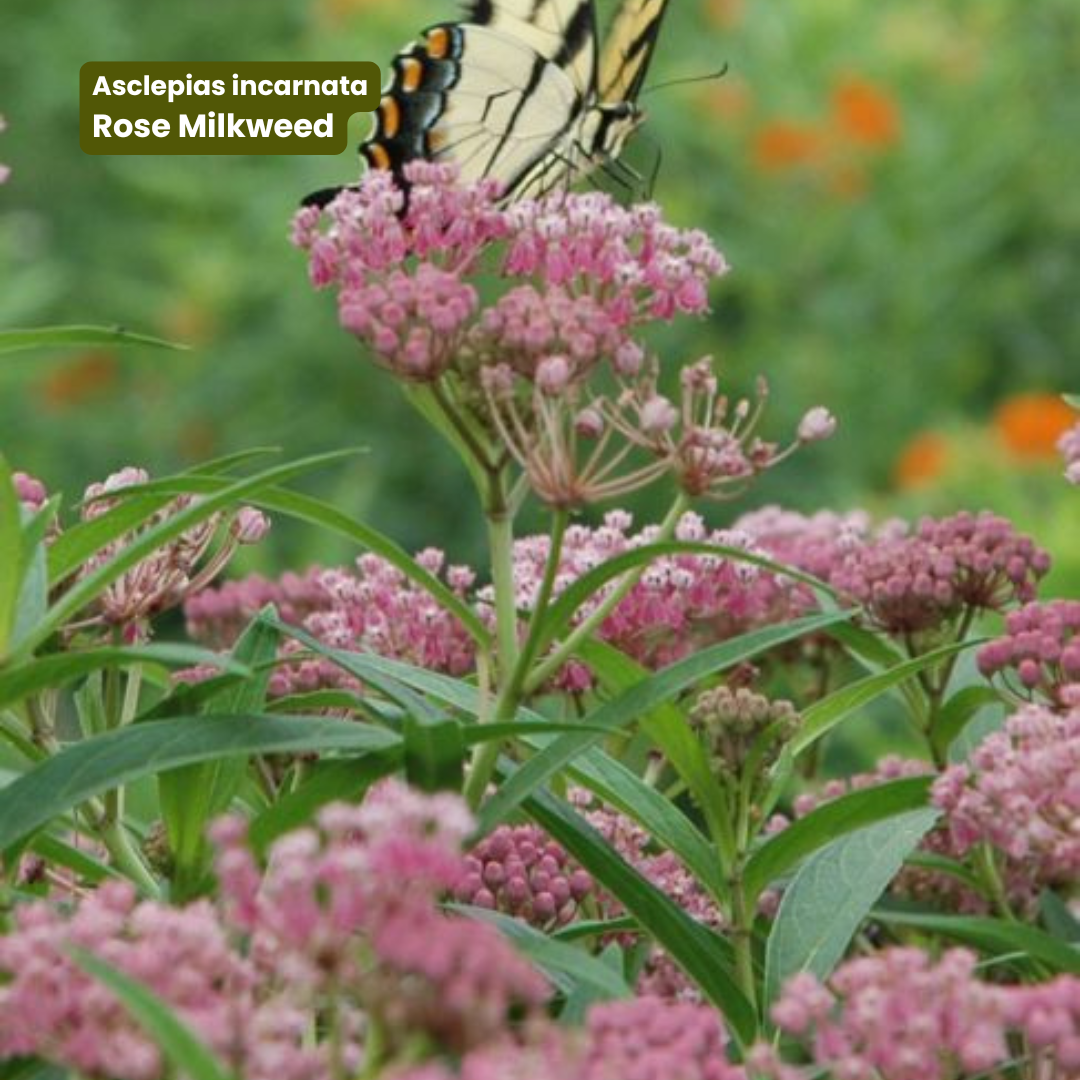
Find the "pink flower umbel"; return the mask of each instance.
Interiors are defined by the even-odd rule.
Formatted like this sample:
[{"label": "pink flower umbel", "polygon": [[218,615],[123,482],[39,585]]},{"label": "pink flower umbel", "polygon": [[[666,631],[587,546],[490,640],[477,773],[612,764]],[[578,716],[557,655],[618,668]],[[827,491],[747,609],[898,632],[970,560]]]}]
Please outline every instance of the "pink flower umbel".
[{"label": "pink flower umbel", "polygon": [[1070,483],[1080,486],[1080,421],[1062,436],[1058,443],[1058,447],[1064,460],[1066,478]]},{"label": "pink flower umbel", "polygon": [[[659,364],[636,337],[650,323],[707,312],[709,283],[728,271],[725,261],[703,232],[670,227],[652,203],[625,208],[603,193],[560,193],[503,206],[497,188],[488,182],[459,186],[448,168],[417,161],[407,167],[408,200],[386,172],[371,171],[325,211],[302,210],[294,222],[293,241],[308,252],[313,284],[337,289],[340,324],[368,346],[377,361],[407,383],[427,387],[479,466],[492,470],[510,454],[543,502],[567,509],[622,495],[670,473],[693,495],[727,494],[787,455],[755,434],[760,407],[721,398],[707,361],[687,369],[681,408],[658,391]],[[793,447],[829,435],[835,423],[823,409],[814,409],[805,418]]]},{"label": "pink flower umbel", "polygon": [[885,632],[901,636],[940,631],[962,619],[987,611],[999,611],[1034,598],[1038,581],[1049,571],[1050,556],[1030,538],[1018,533],[1008,521],[989,513],[960,513],[947,518],[922,520],[913,534],[886,538],[853,548],[830,575],[830,584],[865,608],[867,621]]},{"label": "pink flower umbel", "polygon": [[[1043,1077],[1072,1077],[1080,1059],[1080,980],[1067,975],[1035,987],[995,985],[976,978],[977,956],[964,949],[948,949],[937,962],[923,949],[895,947],[841,964],[825,986],[808,972],[790,978],[771,1013],[776,1025],[806,1048],[812,1064],[803,1070],[782,1064],[771,1047],[757,1046],[750,1056],[758,1077],[774,1080],[807,1080],[824,1072],[831,1076],[891,1080],[958,1080],[963,1077],[1014,1075],[1039,1080]],[[1024,1049],[1018,1062],[1009,1036],[1019,1036]]]},{"label": "pink flower umbel", "polygon": [[577,913],[578,905],[596,892],[590,875],[570,859],[565,850],[535,825],[505,826],[499,827],[467,854],[465,873],[455,887],[455,897],[461,902],[504,912],[521,918],[540,928],[553,928],[571,921]]},{"label": "pink flower umbel", "polygon": [[1006,633],[981,648],[978,654],[979,671],[988,678],[1000,678],[1012,694],[1027,700],[1039,698],[1054,706],[1066,708],[1080,704],[1080,600],[1051,600],[1044,602],[1031,602],[1006,616]]},{"label": "pink flower umbel", "polygon": [[973,752],[969,762],[952,766],[934,783],[933,800],[946,813],[949,831],[956,849],[962,854],[983,841],[999,852],[1007,887],[1014,878],[1026,884],[1029,894],[1037,894],[1042,888],[1060,886],[1072,890],[1080,876],[1080,707],[1063,714],[1029,704],[1009,718],[1003,730],[989,735]]},{"label": "pink flower umbel", "polygon": [[[132,641],[148,635],[150,618],[182,603],[185,597],[204,588],[223,569],[239,546],[259,542],[269,529],[269,520],[255,509],[244,507],[232,514],[216,513],[156,549],[107,586],[96,600],[92,612],[68,630],[92,626],[114,627]],[[194,504],[194,496],[179,496],[130,531],[105,545],[87,559],[80,572],[83,577],[93,574],[147,532]],[[129,467],[86,489],[82,514],[84,521],[98,519],[116,508],[122,501],[117,493],[150,480],[145,470]]]},{"label": "pink flower umbel", "polygon": [[[0,163],[0,184],[5,183],[9,178],[11,174],[11,170],[9,166]],[[3,133],[7,127],[7,123],[4,116],[0,113],[0,133]]]},{"label": "pink flower umbel", "polygon": [[425,1034],[449,1052],[462,1053],[502,1033],[513,1010],[536,1011],[549,995],[546,981],[524,961],[493,927],[442,913],[437,899],[460,881],[465,866],[459,846],[473,823],[460,798],[450,795],[422,796],[394,780],[374,788],[361,806],[333,805],[320,812],[318,827],[297,830],[273,844],[265,873],[260,875],[244,843],[243,830],[230,820],[218,825],[215,835],[221,847],[218,865],[223,891],[233,919],[249,933],[251,956],[259,972],[284,974],[306,989],[312,1003],[335,994],[378,1019],[386,1038],[396,1047]]}]

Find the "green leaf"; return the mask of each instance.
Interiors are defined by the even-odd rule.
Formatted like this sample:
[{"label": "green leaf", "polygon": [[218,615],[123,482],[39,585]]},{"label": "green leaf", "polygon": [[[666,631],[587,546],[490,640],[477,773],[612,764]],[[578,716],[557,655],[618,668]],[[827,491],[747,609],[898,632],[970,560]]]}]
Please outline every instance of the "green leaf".
[{"label": "green leaf", "polygon": [[223,1067],[213,1052],[178,1017],[172,1007],[141,983],[84,949],[72,949],[73,957],[81,967],[110,990],[157,1045],[176,1073],[194,1080],[233,1080],[231,1073]]},{"label": "green leaf", "polygon": [[403,760],[403,746],[399,745],[345,760],[336,760],[317,763],[306,780],[295,790],[279,798],[252,821],[249,830],[249,837],[255,851],[261,854],[278,836],[311,822],[321,807],[333,801],[358,801],[373,783],[399,770]]},{"label": "green leaf", "polygon": [[1002,705],[1001,695],[988,686],[971,685],[959,690],[948,699],[936,715],[930,735],[932,745],[939,760],[946,760],[949,748],[974,718],[985,708]]},{"label": "green leaf", "polygon": [[431,792],[442,790],[461,791],[466,747],[460,723],[450,718],[432,719],[411,715],[406,718],[404,730],[405,775],[410,784],[424,791]]},{"label": "green leaf", "polygon": [[355,722],[315,717],[291,717],[272,715],[183,717],[137,724],[71,745],[20,776],[0,792],[0,851],[7,848],[53,819],[94,796],[136,780],[184,765],[240,755],[280,753],[321,753],[335,751],[357,755],[399,745],[399,738],[386,730]]},{"label": "green leaf", "polygon": [[108,327],[80,325],[27,329],[0,330],[0,354],[33,349],[52,349],[95,346],[144,346],[175,351],[187,351],[189,346],[129,331],[120,326]]},{"label": "green leaf", "polygon": [[619,973],[579,948],[553,938],[522,921],[495,911],[462,904],[449,904],[448,908],[478,921],[494,926],[565,995],[569,995],[584,987],[591,991],[592,1000],[612,1000],[631,997],[633,992]]},{"label": "green leaf", "polygon": [[99,669],[143,663],[151,663],[173,668],[209,664],[239,674],[246,674],[246,669],[215,652],[195,646],[163,644],[132,646],[105,646],[77,651],[53,654],[30,660],[6,669],[0,669],[0,707],[8,706],[42,690],[57,688]]},{"label": "green leaf", "polygon": [[29,528],[23,532],[23,559],[22,580],[10,637],[10,645],[13,650],[19,648],[45,614],[48,602],[48,580],[46,546],[43,540],[31,541]]},{"label": "green leaf", "polygon": [[572,809],[546,792],[540,791],[526,798],[525,807],[528,814],[568,851],[608,890],[613,894],[722,1012],[736,1040],[745,1047],[753,1041],[758,1026],[754,1009],[738,987],[732,974],[733,956],[730,944],[693,918],[628,864]]},{"label": "green leaf", "polygon": [[856,714],[868,704],[907,680],[964,650],[973,646],[976,642],[966,641],[947,645],[898,664],[884,671],[870,675],[845,686],[810,706],[803,714],[802,726],[792,745],[795,755],[803,752],[844,720]]},{"label": "green leaf", "polygon": [[1080,923],[1063,899],[1056,892],[1046,888],[1039,897],[1040,912],[1045,926],[1050,934],[1074,946],[1080,946]]},{"label": "green leaf", "polygon": [[1080,395],[1066,394],[1063,395],[1063,399],[1072,409],[1080,410]]},{"label": "green leaf", "polygon": [[[111,583],[156,550],[217,513],[243,500],[249,500],[263,489],[349,456],[351,452],[336,452],[311,457],[263,471],[252,477],[226,483],[217,493],[205,496],[156,525],[148,528],[100,567],[75,582],[52,607],[35,632],[23,643],[21,651],[30,651],[85,607]],[[154,485],[142,485],[147,491]]]},{"label": "green leaf", "polygon": [[34,1058],[22,1058],[9,1059],[0,1063],[0,1080],[66,1080],[71,1075],[66,1069],[60,1066]]},{"label": "green leaf", "polygon": [[786,978],[806,970],[824,981],[842,957],[857,929],[912,851],[940,815],[936,809],[921,809],[903,813],[841,837],[812,855],[801,867],[786,890],[768,940],[766,952],[765,1002],[774,1002]]},{"label": "green leaf", "polygon": [[[724,826],[721,820],[726,813],[724,798],[714,776],[704,748],[681,710],[669,702],[663,702],[642,714],[640,720],[641,728],[661,751],[683,781],[705,816],[712,836],[722,835]],[[648,670],[605,642],[591,641],[579,652],[608,693],[622,693],[648,676]],[[714,853],[711,857],[712,871],[702,875],[700,863],[695,861],[696,872],[714,897],[725,897],[729,891],[724,880],[724,871]],[[688,849],[682,857],[693,856]]]},{"label": "green leaf", "polygon": [[725,895],[728,891],[720,861],[710,842],[681,810],[661,793],[647,784],[619,762],[594,747],[576,760],[569,769],[573,778],[608,804],[621,811],[639,824],[658,842],[677,856],[694,876],[714,897]]},{"label": "green leaf", "polygon": [[825,803],[770,837],[752,853],[744,869],[744,887],[747,897],[747,906],[752,907],[765,888],[789,871],[804,858],[841,836],[902,813],[926,807],[931,776],[900,779],[867,789],[854,791]]},{"label": "green leaf", "polygon": [[22,585],[23,552],[22,539],[21,505],[14,486],[13,476],[4,458],[0,455],[0,663],[7,655],[16,616],[17,604]]},{"label": "green leaf", "polygon": [[909,910],[898,905],[882,903],[874,911],[874,918],[887,924],[913,927],[967,943],[990,955],[1021,954],[1057,973],[1080,975],[1080,948],[1063,944],[1060,939],[1032,926],[986,917],[949,915]]},{"label": "green leaf", "polygon": [[110,866],[93,857],[86,852],[54,836],[45,833],[37,835],[29,846],[38,855],[50,862],[70,869],[84,881],[95,884],[112,877],[122,879],[123,875]]},{"label": "green leaf", "polygon": [[[593,727],[615,732],[630,725],[645,713],[709,676],[736,665],[778,645],[832,625],[848,616],[840,612],[811,616],[756,631],[702,650],[649,676],[586,716],[585,720]],[[561,737],[514,772],[482,809],[479,816],[479,834],[489,832],[508,816],[524,799],[601,738],[593,731]]]},{"label": "green leaf", "polygon": [[[240,756],[187,766],[159,774],[158,781],[160,803],[174,865],[172,899],[180,903],[198,894],[209,882],[211,855],[206,833],[208,823],[227,809],[241,786],[248,764],[247,757]],[[232,662],[256,673],[247,681],[226,688],[207,704],[211,714],[241,714],[262,711],[280,636],[275,628],[256,618],[244,630],[231,652]]]}]

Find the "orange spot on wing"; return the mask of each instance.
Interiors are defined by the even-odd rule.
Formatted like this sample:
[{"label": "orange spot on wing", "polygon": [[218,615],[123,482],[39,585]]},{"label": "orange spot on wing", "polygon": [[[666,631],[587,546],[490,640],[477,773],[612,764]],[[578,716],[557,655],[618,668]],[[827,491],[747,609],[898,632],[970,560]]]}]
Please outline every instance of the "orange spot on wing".
[{"label": "orange spot on wing", "polygon": [[400,67],[400,86],[403,91],[409,93],[415,92],[421,84],[424,69],[422,63],[414,58],[410,57],[402,60]]},{"label": "orange spot on wing", "polygon": [[445,59],[450,53],[450,34],[444,27],[435,27],[428,31],[425,38],[428,54],[434,59]]},{"label": "orange spot on wing", "polygon": [[391,167],[391,158],[389,153],[382,144],[376,142],[368,145],[364,148],[364,153],[369,165],[374,169],[389,170]]},{"label": "orange spot on wing", "polygon": [[397,101],[392,97],[384,97],[380,104],[379,111],[381,131],[384,136],[392,139],[398,134],[401,124],[401,109]]}]

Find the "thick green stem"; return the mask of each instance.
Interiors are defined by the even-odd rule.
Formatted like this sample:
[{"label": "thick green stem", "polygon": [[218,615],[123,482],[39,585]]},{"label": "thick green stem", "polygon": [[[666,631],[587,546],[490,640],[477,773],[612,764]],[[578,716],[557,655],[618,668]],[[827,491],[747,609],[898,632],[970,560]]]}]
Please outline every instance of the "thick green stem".
[{"label": "thick green stem", "polygon": [[[502,697],[515,707],[520,699],[526,678],[539,650],[540,632],[548,606],[552,597],[561,561],[563,540],[569,518],[568,511],[560,509],[553,512],[550,533],[549,547],[542,581],[529,622],[525,643],[518,657],[512,674],[503,691]],[[505,706],[496,711],[502,712]]]},{"label": "thick green stem", "polygon": [[[524,689],[526,695],[532,693],[550,679],[574,654],[580,645],[594,633],[608,616],[638,582],[645,570],[645,566],[641,566],[627,572],[621,577],[606,599],[584,620],[525,678]],[[660,527],[656,542],[661,543],[670,539],[689,502],[685,494],[680,492]]]},{"label": "thick green stem", "polygon": [[752,934],[754,914],[748,907],[740,870],[733,879],[731,892],[732,898],[732,945],[735,956],[735,969],[736,979],[741,989],[753,1008],[757,1008],[757,987],[753,961]]},{"label": "thick green stem", "polygon": [[[505,471],[491,477],[485,497],[485,510],[496,623],[495,705],[490,714],[486,708],[479,718],[480,722],[496,722],[504,718],[501,714],[509,707],[504,690],[510,685],[518,660],[517,613],[513,575],[513,514],[507,502]],[[498,741],[492,740],[481,744],[474,754],[465,784],[464,796],[473,810],[479,806],[495,768],[501,748]],[[516,705],[516,701],[510,709],[511,715]]]}]

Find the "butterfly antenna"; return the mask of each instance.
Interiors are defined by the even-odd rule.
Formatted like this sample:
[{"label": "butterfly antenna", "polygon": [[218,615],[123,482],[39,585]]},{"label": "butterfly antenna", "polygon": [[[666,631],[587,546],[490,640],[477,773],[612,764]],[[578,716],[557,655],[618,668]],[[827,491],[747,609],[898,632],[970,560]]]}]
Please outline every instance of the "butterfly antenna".
[{"label": "butterfly antenna", "polygon": [[709,74],[677,78],[654,84],[643,89],[640,96],[643,97],[647,94],[684,85],[690,85],[712,81],[717,81],[725,77],[730,69],[730,65],[726,61],[722,67]]}]

